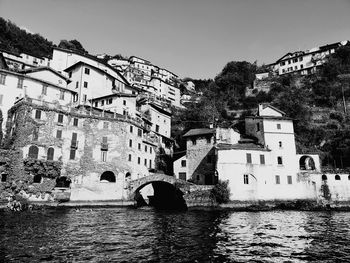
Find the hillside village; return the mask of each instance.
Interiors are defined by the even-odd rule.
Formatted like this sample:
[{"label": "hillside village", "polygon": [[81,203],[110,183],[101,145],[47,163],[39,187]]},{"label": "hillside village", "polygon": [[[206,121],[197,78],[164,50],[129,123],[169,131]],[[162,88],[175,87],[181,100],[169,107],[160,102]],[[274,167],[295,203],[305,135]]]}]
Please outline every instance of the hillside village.
[{"label": "hillside village", "polygon": [[[288,53],[274,62],[255,71],[252,81],[241,82],[243,89],[236,92],[233,101],[221,100],[228,93],[220,85],[226,86],[224,69],[215,82],[200,88],[204,81],[180,77],[175,73],[138,56],[124,57],[110,57],[54,46],[50,57],[42,57],[5,50],[0,50],[0,103],[1,115],[0,198],[4,199],[14,193],[20,193],[31,201],[55,201],[127,200],[129,182],[159,173],[198,185],[212,186],[226,180],[231,191],[230,201],[289,200],[304,199],[325,202],[350,201],[350,176],[346,170],[348,157],[327,161],[318,147],[306,147],[308,142],[299,137],[306,111],[284,102],[284,98],[277,94],[273,99],[267,97],[278,90],[280,81],[288,80],[294,88],[305,87],[304,78],[317,78],[317,73],[324,69],[330,55],[349,45],[348,40],[308,50]],[[343,93],[334,95],[334,110],[326,112],[336,120],[345,121],[348,106]],[[309,117],[314,124],[327,118],[315,104]],[[340,84],[346,86],[347,74],[342,74]],[[285,112],[285,106],[290,106],[291,111]],[[223,104],[220,111],[215,103]],[[326,140],[321,141],[322,146],[328,144]],[[295,97],[288,98],[296,103]]]}]

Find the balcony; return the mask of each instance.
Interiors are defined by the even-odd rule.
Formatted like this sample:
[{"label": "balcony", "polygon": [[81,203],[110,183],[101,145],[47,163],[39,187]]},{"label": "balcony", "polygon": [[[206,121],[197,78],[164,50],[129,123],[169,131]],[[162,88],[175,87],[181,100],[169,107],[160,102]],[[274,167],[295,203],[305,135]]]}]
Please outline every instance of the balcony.
[{"label": "balcony", "polygon": [[71,141],[71,148],[73,149],[77,149],[78,147],[78,141],[77,140],[75,141]]},{"label": "balcony", "polygon": [[101,143],[101,150],[108,151],[108,143]]}]

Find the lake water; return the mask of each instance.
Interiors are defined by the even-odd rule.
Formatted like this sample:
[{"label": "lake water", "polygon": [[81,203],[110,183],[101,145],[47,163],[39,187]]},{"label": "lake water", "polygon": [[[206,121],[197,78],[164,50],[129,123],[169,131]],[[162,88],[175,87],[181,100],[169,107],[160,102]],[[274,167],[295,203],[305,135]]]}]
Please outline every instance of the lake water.
[{"label": "lake water", "polygon": [[350,262],[350,213],[332,212],[306,212],[290,211],[248,212],[208,211],[162,212],[149,209],[107,208],[83,209],[77,211],[73,209],[46,210],[27,212],[0,212],[0,262]]}]

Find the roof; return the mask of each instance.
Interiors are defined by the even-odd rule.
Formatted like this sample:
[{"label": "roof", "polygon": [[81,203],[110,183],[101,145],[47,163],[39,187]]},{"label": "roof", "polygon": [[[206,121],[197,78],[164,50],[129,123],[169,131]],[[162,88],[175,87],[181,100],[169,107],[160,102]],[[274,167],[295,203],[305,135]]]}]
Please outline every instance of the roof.
[{"label": "roof", "polygon": [[23,70],[20,72],[25,74],[29,73],[41,71],[48,70],[55,74],[56,75],[63,79],[68,83],[72,82],[71,81],[71,80],[57,71],[53,69],[50,67],[45,66],[43,67],[37,67],[29,69]]},{"label": "roof", "polygon": [[270,104],[261,104],[263,108],[264,109],[268,107],[278,112],[284,116],[286,115],[286,113],[279,109],[275,107]]},{"label": "roof", "polygon": [[53,47],[54,50],[59,50],[65,52],[73,53],[78,55],[86,57],[99,63],[105,66],[110,69],[116,73],[124,80],[125,84],[131,85],[130,84],[124,76],[117,70],[107,63],[100,59],[99,59],[96,57],[87,53],[83,53],[78,51],[66,49],[61,48],[57,47]]},{"label": "roof", "polygon": [[5,74],[10,74],[24,78],[29,79],[40,82],[40,83],[44,83],[46,84],[57,88],[63,90],[76,94],[77,94],[77,92],[73,90],[69,89],[65,87],[62,87],[47,81],[30,76],[19,73],[13,71],[0,69],[0,72],[7,73]]},{"label": "roof", "polygon": [[246,116],[245,118],[259,119],[263,119],[278,120],[293,120],[293,118],[282,116]]},{"label": "roof", "polygon": [[250,142],[251,143],[244,143],[230,144],[220,143],[216,145],[216,148],[219,150],[247,150],[266,151],[270,151],[270,150],[262,146],[262,145]]},{"label": "roof", "polygon": [[150,63],[150,61],[137,56],[133,56],[135,55],[129,57],[129,61],[130,60],[133,58],[141,59],[142,60]]},{"label": "roof", "polygon": [[96,70],[111,77],[111,78],[115,79],[116,78],[107,72],[97,67],[87,63],[80,61],[78,62],[77,62],[69,67],[63,70],[66,72],[69,72],[74,69],[81,66],[87,66]]},{"label": "roof", "polygon": [[176,154],[176,153],[173,154],[177,156],[175,157],[174,155],[173,162],[174,162],[180,159],[185,156],[186,156],[186,151],[184,151],[184,152]]},{"label": "roof", "polygon": [[183,137],[195,136],[211,134],[214,134],[216,130],[215,128],[210,128],[212,129],[206,128],[201,128],[197,129],[193,129],[189,130],[186,134],[183,135]]},{"label": "roof", "polygon": [[168,111],[161,107],[157,106],[157,104],[153,102],[151,102],[148,104],[158,111],[169,116],[173,115],[172,114],[172,113]]},{"label": "roof", "polygon": [[107,98],[112,97],[135,97],[136,99],[137,95],[135,94],[119,93],[114,93],[112,94],[106,95],[94,98],[89,100],[89,101],[93,101]]},{"label": "roof", "polygon": [[0,68],[7,70],[8,70],[8,66],[4,57],[2,53],[0,53],[0,61],[1,59],[0,64]]}]

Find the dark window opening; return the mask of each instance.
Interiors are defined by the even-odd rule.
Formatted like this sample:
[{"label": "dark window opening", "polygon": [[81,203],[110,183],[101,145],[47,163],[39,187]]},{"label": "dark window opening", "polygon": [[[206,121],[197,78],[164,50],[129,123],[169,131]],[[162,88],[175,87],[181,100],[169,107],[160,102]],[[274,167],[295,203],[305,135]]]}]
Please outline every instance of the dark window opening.
[{"label": "dark window opening", "polygon": [[41,175],[35,175],[33,179],[33,183],[41,183],[42,177]]},{"label": "dark window opening", "polygon": [[278,156],[280,157],[277,157],[278,165],[282,165],[283,164],[282,157]]},{"label": "dark window opening", "polygon": [[37,146],[32,145],[32,146],[29,147],[29,151],[28,156],[30,158],[36,159],[38,158],[38,154],[39,150]]},{"label": "dark window opening", "polygon": [[335,176],[335,180],[341,180],[340,176],[338,174],[336,175]]},{"label": "dark window opening", "polygon": [[324,173],[322,176],[322,181],[328,180],[327,179],[327,177]]},{"label": "dark window opening", "polygon": [[247,163],[250,164],[252,163],[252,157],[250,153],[247,153],[246,156]]},{"label": "dark window opening", "polygon": [[1,176],[1,182],[6,182],[7,181],[7,177],[8,175],[4,173],[2,173]]},{"label": "dark window opening", "polygon": [[71,180],[68,178],[64,176],[60,177],[59,176],[56,180],[56,185],[55,187],[65,188],[69,188],[71,183]]},{"label": "dark window opening", "polygon": [[248,174],[244,174],[244,184],[249,184],[249,178]]},{"label": "dark window opening", "polygon": [[113,172],[109,171],[107,171],[103,173],[100,178],[100,182],[104,181],[105,182],[115,183],[116,182],[116,178]]},{"label": "dark window opening", "polygon": [[54,158],[54,148],[49,148],[47,152],[47,160],[53,160]]}]

